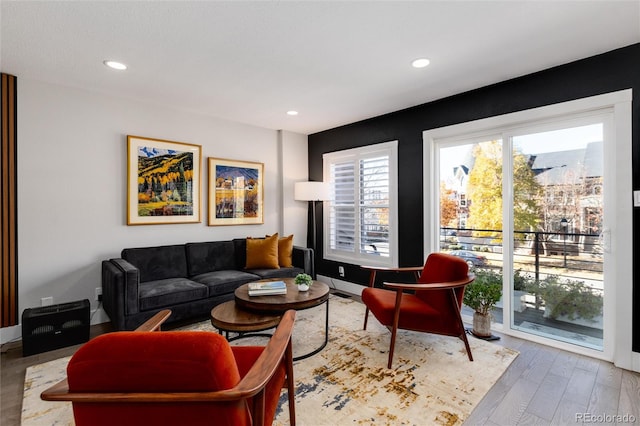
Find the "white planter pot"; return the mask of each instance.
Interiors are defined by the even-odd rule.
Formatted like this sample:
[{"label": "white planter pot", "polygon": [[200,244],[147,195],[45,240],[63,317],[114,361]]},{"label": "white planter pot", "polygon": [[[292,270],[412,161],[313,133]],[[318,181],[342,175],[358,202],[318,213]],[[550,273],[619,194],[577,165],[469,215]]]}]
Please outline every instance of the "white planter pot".
[{"label": "white planter pot", "polygon": [[297,284],[298,290],[298,291],[303,292],[305,292],[309,290],[309,285],[305,284]]},{"label": "white planter pot", "polygon": [[492,320],[491,314],[481,314],[477,312],[474,312],[473,317],[473,334],[482,337],[491,337],[491,318]]}]

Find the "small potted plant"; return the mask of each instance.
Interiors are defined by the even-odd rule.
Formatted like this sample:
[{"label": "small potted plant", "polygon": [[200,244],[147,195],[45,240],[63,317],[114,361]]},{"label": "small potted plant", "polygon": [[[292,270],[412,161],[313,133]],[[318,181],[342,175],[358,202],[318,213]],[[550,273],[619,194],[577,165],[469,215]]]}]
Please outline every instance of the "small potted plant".
[{"label": "small potted plant", "polygon": [[474,310],[472,333],[477,336],[483,338],[491,337],[491,312],[502,297],[502,277],[499,273],[489,270],[475,270],[476,277],[474,281],[466,286],[463,299],[463,303]]},{"label": "small potted plant", "polygon": [[312,277],[310,275],[303,273],[299,274],[295,277],[295,282],[297,285],[299,291],[308,291],[311,286],[313,283]]}]

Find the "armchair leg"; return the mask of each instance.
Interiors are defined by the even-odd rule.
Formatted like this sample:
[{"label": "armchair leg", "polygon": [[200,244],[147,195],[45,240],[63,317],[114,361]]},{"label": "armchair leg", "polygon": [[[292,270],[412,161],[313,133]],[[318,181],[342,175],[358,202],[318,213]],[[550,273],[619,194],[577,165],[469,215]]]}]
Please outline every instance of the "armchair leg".
[{"label": "armchair leg", "polygon": [[394,326],[392,329],[392,333],[391,338],[389,355],[387,368],[391,369],[392,367],[392,363],[394,352],[395,343],[397,331],[397,327]]},{"label": "armchair leg", "polygon": [[388,363],[388,368],[391,369],[392,367],[392,363],[394,352],[397,333],[399,322],[400,307],[401,303],[402,294],[402,290],[397,290],[396,295],[396,300],[392,330]]},{"label": "armchair leg", "polygon": [[466,332],[462,332],[464,333],[460,336],[463,341],[464,342],[468,357],[470,361],[473,361],[473,359],[470,347],[466,334]]},{"label": "armchair leg", "polygon": [[365,330],[367,329],[367,325],[369,312],[369,308],[367,307],[365,311],[364,322],[363,330]]},{"label": "armchair leg", "polygon": [[290,339],[286,351],[285,359],[286,365],[286,371],[287,389],[288,401],[290,424],[291,426],[295,426],[296,422],[295,421],[296,417],[295,412],[295,387],[293,373],[293,360],[292,343]]},{"label": "armchair leg", "polygon": [[450,300],[453,305],[459,327],[461,333],[459,337],[464,343],[467,354],[470,361],[473,361],[473,359],[469,343],[467,337],[466,332],[460,311],[460,308],[458,304],[456,295],[454,290],[452,288],[450,291]]},{"label": "armchair leg", "polygon": [[[368,283],[369,288],[374,288],[375,286],[376,274],[376,270],[371,270],[369,281],[369,285]],[[364,319],[364,323],[363,330],[366,330],[367,328],[369,309],[370,308],[366,307]]]}]

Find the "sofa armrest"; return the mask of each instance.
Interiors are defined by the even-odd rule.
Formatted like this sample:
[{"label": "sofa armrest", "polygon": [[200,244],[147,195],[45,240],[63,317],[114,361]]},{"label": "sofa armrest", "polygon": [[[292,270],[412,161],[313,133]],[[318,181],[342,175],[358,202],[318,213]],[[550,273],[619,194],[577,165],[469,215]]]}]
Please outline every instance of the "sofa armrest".
[{"label": "sofa armrest", "polygon": [[114,326],[118,330],[125,330],[125,316],[139,313],[139,272],[137,268],[130,263],[123,259],[119,258],[102,261],[102,277],[103,299],[104,310],[109,316]]},{"label": "sofa armrest", "polygon": [[309,275],[314,279],[316,278],[315,271],[314,257],[314,253],[313,249],[299,246],[293,246],[292,255],[292,262],[295,267],[298,267],[303,269],[305,273]]}]

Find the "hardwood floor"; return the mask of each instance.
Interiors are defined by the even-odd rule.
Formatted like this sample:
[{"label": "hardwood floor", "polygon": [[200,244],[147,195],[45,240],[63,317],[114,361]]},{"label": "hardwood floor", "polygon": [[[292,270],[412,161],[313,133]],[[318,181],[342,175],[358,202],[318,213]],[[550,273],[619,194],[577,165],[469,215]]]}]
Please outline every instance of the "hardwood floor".
[{"label": "hardwood floor", "polygon": [[[578,355],[501,334],[501,339],[493,343],[518,350],[520,354],[467,419],[464,425],[564,425],[587,424],[640,424],[640,374],[617,368],[610,363]],[[25,370],[29,366],[73,354],[79,345],[22,358],[21,345],[13,343],[2,346],[1,363],[1,412],[2,426],[20,426],[20,419]],[[108,325],[92,326],[92,337],[108,331]]]},{"label": "hardwood floor", "polygon": [[513,337],[501,335],[501,341],[493,342],[517,350],[521,353],[467,419],[464,425],[564,425],[587,424],[640,424],[640,374],[618,368],[607,362],[575,354]]},{"label": "hardwood floor", "polygon": [[[0,424],[3,426],[19,426],[21,420],[22,398],[24,387],[24,380],[26,369],[30,366],[35,365],[57,359],[66,356],[72,355],[82,345],[77,345],[46,352],[25,357],[22,357],[22,348],[20,343],[9,343],[2,345],[0,363]],[[110,323],[92,326],[90,333],[91,338],[111,330]]]}]

